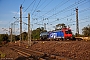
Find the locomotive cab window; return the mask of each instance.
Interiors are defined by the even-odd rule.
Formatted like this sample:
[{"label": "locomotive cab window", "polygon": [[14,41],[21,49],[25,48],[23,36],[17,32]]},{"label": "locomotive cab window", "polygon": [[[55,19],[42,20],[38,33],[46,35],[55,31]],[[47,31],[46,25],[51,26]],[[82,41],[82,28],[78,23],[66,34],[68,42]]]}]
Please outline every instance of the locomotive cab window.
[{"label": "locomotive cab window", "polygon": [[66,34],[72,34],[71,30],[67,30],[69,31],[65,31]]}]

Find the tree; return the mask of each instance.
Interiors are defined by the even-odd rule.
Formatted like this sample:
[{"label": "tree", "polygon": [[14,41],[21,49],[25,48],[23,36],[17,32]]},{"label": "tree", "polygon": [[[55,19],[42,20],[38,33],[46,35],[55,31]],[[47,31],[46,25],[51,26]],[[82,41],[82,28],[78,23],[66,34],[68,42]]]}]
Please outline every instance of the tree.
[{"label": "tree", "polygon": [[21,39],[19,38],[20,36],[21,35],[16,35],[18,36],[15,36],[15,40],[17,41]]},{"label": "tree", "polygon": [[42,27],[40,28],[35,29],[37,30],[33,30],[31,35],[32,37],[32,39],[39,39],[40,38],[40,34],[41,32],[45,32],[48,31],[43,29],[45,28]]},{"label": "tree", "polygon": [[82,29],[82,34],[85,36],[90,36],[90,25],[87,26]]},{"label": "tree", "polygon": [[8,38],[8,34],[0,34],[0,43],[3,41],[9,42]]},{"label": "tree", "polygon": [[27,32],[23,32],[22,35],[22,40],[27,40],[28,34]]},{"label": "tree", "polygon": [[55,30],[61,30],[62,28],[66,28],[66,26],[63,22],[62,24],[57,24]]},{"label": "tree", "polygon": [[39,37],[41,29],[40,28],[36,28],[38,29],[32,31],[32,39],[39,39]]}]

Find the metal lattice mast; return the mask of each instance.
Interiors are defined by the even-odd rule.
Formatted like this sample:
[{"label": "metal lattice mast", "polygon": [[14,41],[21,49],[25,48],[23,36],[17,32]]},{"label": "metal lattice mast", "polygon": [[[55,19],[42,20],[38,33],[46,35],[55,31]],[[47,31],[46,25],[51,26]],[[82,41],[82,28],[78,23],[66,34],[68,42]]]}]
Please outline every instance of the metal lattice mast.
[{"label": "metal lattice mast", "polygon": [[76,8],[76,36],[80,35],[79,34],[79,28],[78,17],[78,8]]},{"label": "metal lattice mast", "polygon": [[12,43],[12,33],[13,23],[11,23],[11,28],[8,29],[10,29],[11,41]]},{"label": "metal lattice mast", "polygon": [[30,23],[30,13],[28,13],[28,43],[30,47],[31,45],[31,34]]},{"label": "metal lattice mast", "polygon": [[20,7],[20,41],[22,40],[21,36],[22,37],[21,33],[22,35],[22,4]]}]

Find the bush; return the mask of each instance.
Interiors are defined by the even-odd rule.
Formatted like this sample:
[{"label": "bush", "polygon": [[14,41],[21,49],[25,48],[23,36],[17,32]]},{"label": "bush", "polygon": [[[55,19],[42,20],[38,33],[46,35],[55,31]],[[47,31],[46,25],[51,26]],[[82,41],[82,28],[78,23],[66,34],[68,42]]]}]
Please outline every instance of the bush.
[{"label": "bush", "polygon": [[8,38],[8,34],[0,34],[0,45],[3,41],[6,42],[4,41],[9,42]]}]

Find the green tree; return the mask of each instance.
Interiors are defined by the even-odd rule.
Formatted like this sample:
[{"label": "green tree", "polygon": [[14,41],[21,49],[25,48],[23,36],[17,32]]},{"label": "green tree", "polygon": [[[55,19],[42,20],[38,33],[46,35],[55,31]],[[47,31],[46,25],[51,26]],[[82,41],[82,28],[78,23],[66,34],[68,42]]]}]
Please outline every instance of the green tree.
[{"label": "green tree", "polygon": [[85,36],[90,36],[90,25],[87,26],[82,29],[82,34]]},{"label": "green tree", "polygon": [[18,36],[15,36],[15,40],[17,41],[21,39],[19,38],[20,36],[21,35],[16,35]]},{"label": "green tree", "polygon": [[9,41],[8,38],[8,34],[0,34],[0,42],[4,41],[8,42]]},{"label": "green tree", "polygon": [[27,40],[28,33],[27,32],[23,32],[22,35],[22,40]]},{"label": "green tree", "polygon": [[38,29],[32,31],[32,39],[39,39],[41,37],[39,37],[41,29],[40,28],[36,28]]},{"label": "green tree", "polygon": [[41,27],[41,28],[37,28],[37,29],[32,31],[32,36],[31,34],[33,40],[34,39],[39,39],[40,37],[40,33],[43,32],[48,31],[43,29],[45,28]]}]

